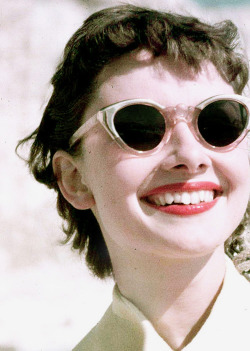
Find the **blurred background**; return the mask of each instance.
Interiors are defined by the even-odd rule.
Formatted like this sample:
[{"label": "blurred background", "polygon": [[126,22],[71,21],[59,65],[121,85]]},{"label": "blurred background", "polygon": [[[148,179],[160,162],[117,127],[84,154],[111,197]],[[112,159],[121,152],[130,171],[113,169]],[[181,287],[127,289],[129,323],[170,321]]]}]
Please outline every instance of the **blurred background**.
[{"label": "blurred background", "polygon": [[0,244],[0,351],[62,351],[71,350],[103,314],[111,299],[113,282],[108,280],[104,282],[92,277],[85,267],[84,260],[76,253],[72,252],[69,245],[63,246],[59,242],[64,237],[61,230],[61,222],[55,210],[55,194],[33,180],[23,162],[16,157],[14,150],[17,142],[36,128],[41,118],[42,112],[51,91],[49,82],[68,39],[81,24],[84,19],[93,12],[104,7],[128,2],[188,14],[196,15],[212,23],[227,18],[232,19],[239,27],[244,45],[249,54],[250,48],[250,0],[241,1],[237,0],[218,1],[214,0],[158,0],[119,1],[77,0],[0,0],[0,109],[1,113],[0,128],[0,156],[1,160],[0,181],[0,223],[1,227]]}]

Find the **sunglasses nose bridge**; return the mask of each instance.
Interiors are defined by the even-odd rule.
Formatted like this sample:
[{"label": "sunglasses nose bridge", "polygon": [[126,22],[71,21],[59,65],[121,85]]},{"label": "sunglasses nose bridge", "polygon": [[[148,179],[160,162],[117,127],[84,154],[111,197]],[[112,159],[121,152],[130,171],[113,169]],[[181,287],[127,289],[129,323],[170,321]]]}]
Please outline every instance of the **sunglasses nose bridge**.
[{"label": "sunglasses nose bridge", "polygon": [[184,122],[188,124],[188,125],[192,122],[193,116],[195,109],[194,107],[183,105],[185,104],[178,104],[177,106],[173,107],[169,107],[165,110],[169,121],[173,128],[177,123],[181,122]]}]

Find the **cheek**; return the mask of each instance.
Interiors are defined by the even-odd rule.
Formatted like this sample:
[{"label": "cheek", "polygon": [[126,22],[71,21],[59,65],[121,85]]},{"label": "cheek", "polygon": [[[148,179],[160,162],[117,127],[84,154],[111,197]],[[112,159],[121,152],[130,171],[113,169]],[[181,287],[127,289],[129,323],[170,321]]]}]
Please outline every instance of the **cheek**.
[{"label": "cheek", "polygon": [[225,167],[224,174],[226,175],[229,187],[228,188],[228,194],[227,201],[230,211],[228,219],[235,220],[237,225],[241,220],[244,214],[249,200],[250,192],[250,167],[248,153],[246,149],[241,148],[235,151],[235,157],[233,157],[228,161],[229,166]]},{"label": "cheek", "polygon": [[154,161],[149,162],[148,158],[138,158],[124,151],[109,137],[105,131],[99,129],[96,134],[93,133],[90,138],[87,139],[85,144],[83,157],[84,161],[83,170],[87,182],[95,197],[107,197],[111,200],[116,201],[121,198],[137,192],[139,187],[144,181],[152,170],[157,165],[157,161],[153,162]]},{"label": "cheek", "polygon": [[244,194],[249,196],[250,188],[250,170],[249,153],[247,150],[241,149],[236,161],[234,162],[232,159],[231,163],[233,170],[234,170],[233,175],[236,187],[238,185],[240,188],[245,189],[246,194]]},{"label": "cheek", "polygon": [[93,209],[93,211],[107,241],[109,237],[117,237],[117,233],[121,233],[121,241],[123,236],[126,236],[124,232],[128,225],[128,220],[133,227],[132,223],[138,216],[139,205],[138,207],[137,189],[140,183],[143,178],[143,174],[136,172],[137,167],[133,167],[134,162],[128,162],[122,161],[117,163],[109,158],[103,158],[99,162],[99,167],[96,163],[90,167],[92,179],[91,182],[91,188],[96,204]]},{"label": "cheek", "polygon": [[150,169],[141,165],[136,159],[116,160],[102,157],[104,158],[99,159],[99,167],[97,163],[89,167],[91,170],[91,191],[92,191],[97,203],[100,201],[110,202],[111,206],[118,203],[123,203],[129,196],[133,195],[136,197],[138,190],[148,176]]},{"label": "cheek", "polygon": [[88,153],[88,149],[86,149],[86,155],[84,161],[84,169],[87,169],[86,176],[89,187],[95,199],[96,204],[92,209],[101,227],[106,239],[108,236],[112,237],[116,237],[119,232],[121,235],[121,241],[129,232],[142,231],[137,229],[141,221],[141,209],[138,198],[138,192],[142,185],[148,180],[149,176],[157,166],[157,162],[147,158],[137,158],[126,153],[117,146],[110,143],[106,146],[102,144],[93,145],[92,142],[91,149],[91,154]]},{"label": "cheek", "polygon": [[220,176],[221,180],[229,189],[229,191],[244,191],[249,194],[250,188],[250,171],[249,152],[246,140],[240,144],[235,150],[225,153],[218,154],[215,163],[215,168]]},{"label": "cheek", "polygon": [[141,167],[138,168],[138,159],[130,155],[126,154],[105,134],[99,133],[100,135],[88,139],[85,145],[83,159],[84,157],[84,163],[83,167],[84,177],[89,188],[96,200],[97,206],[113,206],[119,203],[132,193],[136,192],[137,187],[143,179],[146,173],[146,171]]}]

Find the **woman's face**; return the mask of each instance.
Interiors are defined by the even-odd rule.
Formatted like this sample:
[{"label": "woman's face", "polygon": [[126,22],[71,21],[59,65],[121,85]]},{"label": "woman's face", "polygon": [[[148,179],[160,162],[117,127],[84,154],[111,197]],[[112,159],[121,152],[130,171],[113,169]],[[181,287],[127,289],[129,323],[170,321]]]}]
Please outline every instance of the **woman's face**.
[{"label": "woman's face", "polygon": [[[109,136],[99,124],[88,133],[83,142],[83,156],[78,160],[83,182],[91,192],[95,200],[95,204],[92,209],[101,227],[108,246],[171,257],[188,257],[204,255],[212,252],[228,238],[241,220],[248,202],[250,185],[250,172],[246,139],[235,149],[229,152],[221,153],[205,148],[194,137],[185,122],[178,122],[174,128],[170,140],[158,153],[144,157],[135,156],[120,148]],[[95,98],[85,113],[86,120],[104,107],[123,100],[137,98],[150,99],[164,106],[174,106],[182,103],[188,106],[194,106],[208,98],[220,94],[233,94],[233,89],[220,76],[211,63],[206,63],[200,73],[192,74],[185,65],[171,66],[164,58],[152,59],[149,53],[142,52],[136,56],[128,55],[113,62],[102,71],[98,79],[98,88]],[[210,206],[212,198],[207,198],[208,205],[204,206],[204,211],[190,210],[190,206],[181,204],[173,211],[163,211],[158,207],[154,208],[144,198],[152,192],[156,195],[150,201],[159,202],[161,197],[167,193],[172,193],[176,183],[188,183],[187,187],[194,187],[199,196],[203,190],[209,190],[209,194],[213,193],[213,188],[222,189],[214,204]],[[179,188],[181,199],[185,202],[182,192]],[[197,197],[196,191],[192,196]]]}]

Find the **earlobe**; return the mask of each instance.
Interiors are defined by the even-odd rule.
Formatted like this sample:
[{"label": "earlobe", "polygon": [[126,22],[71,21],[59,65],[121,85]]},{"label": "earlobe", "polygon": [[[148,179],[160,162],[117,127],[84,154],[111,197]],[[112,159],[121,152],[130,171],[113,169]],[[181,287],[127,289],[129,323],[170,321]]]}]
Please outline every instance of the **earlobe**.
[{"label": "earlobe", "polygon": [[85,184],[83,184],[81,174],[78,169],[78,167],[73,157],[64,151],[61,150],[56,152],[53,158],[53,167],[54,173],[56,177],[58,185],[62,194],[67,201],[74,207],[81,210],[85,209],[89,209],[96,204],[93,195]]}]

